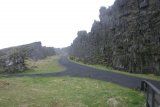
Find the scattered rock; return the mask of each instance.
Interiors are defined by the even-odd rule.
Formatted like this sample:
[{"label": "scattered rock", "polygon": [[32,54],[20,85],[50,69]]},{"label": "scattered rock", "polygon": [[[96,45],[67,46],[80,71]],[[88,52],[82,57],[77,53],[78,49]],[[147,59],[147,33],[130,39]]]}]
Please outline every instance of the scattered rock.
[{"label": "scattered rock", "polygon": [[115,98],[111,98],[107,100],[107,104],[111,107],[119,107],[119,103]]}]

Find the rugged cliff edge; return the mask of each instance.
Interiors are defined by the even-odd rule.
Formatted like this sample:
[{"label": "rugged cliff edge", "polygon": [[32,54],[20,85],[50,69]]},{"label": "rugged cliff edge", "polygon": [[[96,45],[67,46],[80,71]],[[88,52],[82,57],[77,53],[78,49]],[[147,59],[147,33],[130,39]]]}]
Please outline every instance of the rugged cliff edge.
[{"label": "rugged cliff edge", "polygon": [[4,49],[0,50],[0,73],[2,72],[6,72],[10,73],[22,71],[26,69],[25,63],[25,59],[30,58],[34,60],[36,60],[44,58],[48,56],[55,55],[55,51],[53,47],[43,47],[41,44],[41,42],[34,42],[34,43],[18,46]]},{"label": "rugged cliff edge", "polygon": [[70,54],[77,57],[81,60],[87,63],[95,63],[102,64],[116,68],[125,70],[129,72],[144,73],[151,73],[160,74],[160,0],[116,0],[113,6],[108,8],[102,7],[100,9],[100,16],[99,14],[100,21],[95,21],[91,29],[91,32],[87,33],[86,31],[79,31],[78,36],[73,42],[70,48]]}]

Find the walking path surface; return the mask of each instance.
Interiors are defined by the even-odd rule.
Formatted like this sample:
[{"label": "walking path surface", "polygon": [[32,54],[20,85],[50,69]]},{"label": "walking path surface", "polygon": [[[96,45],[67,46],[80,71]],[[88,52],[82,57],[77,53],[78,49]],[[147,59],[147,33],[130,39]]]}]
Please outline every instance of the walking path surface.
[{"label": "walking path surface", "polygon": [[[99,80],[108,81],[125,87],[137,89],[141,87],[141,81],[142,81],[146,79],[130,76],[121,74],[113,72],[101,70],[85,66],[74,63],[68,60],[67,57],[62,57],[59,61],[60,64],[67,68],[65,71],[56,73],[37,74],[23,74],[13,75],[16,76],[20,77],[23,76],[33,76],[31,77],[38,76],[66,76],[77,77],[90,78]],[[149,81],[155,85],[159,90],[160,88],[160,81],[148,80]]]}]

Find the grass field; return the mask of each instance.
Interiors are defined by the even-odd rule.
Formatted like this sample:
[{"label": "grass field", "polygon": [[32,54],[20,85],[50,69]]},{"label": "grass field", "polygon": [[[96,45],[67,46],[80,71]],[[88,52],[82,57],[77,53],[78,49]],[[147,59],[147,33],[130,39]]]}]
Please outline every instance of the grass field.
[{"label": "grass field", "polygon": [[104,65],[100,65],[96,64],[98,65],[94,64],[90,65],[92,64],[85,64],[82,62],[78,61],[78,62],[73,60],[69,60],[71,61],[78,64],[90,67],[102,70],[114,72],[122,74],[136,77],[140,77],[146,79],[156,80],[160,81],[160,76],[159,76],[152,74],[139,74],[131,73],[123,71],[112,69],[114,68],[103,66]]},{"label": "grass field", "polygon": [[36,77],[32,78],[28,77],[24,77],[22,78],[1,78],[0,81],[0,103],[1,107],[144,107],[144,98],[143,93],[129,89],[118,86],[107,82],[89,79],[80,78],[60,77]]},{"label": "grass field", "polygon": [[31,74],[44,73],[45,73],[60,72],[65,70],[65,68],[58,63],[58,61],[60,57],[61,56],[50,56],[52,57],[48,57],[44,59],[36,61],[32,60],[33,59],[26,60],[27,68],[28,66],[29,70],[27,70],[23,73]]},{"label": "grass field", "polygon": [[[143,93],[141,92],[126,88],[113,84],[109,82],[102,81],[85,78],[61,77],[9,77],[7,78],[0,76],[0,107],[145,107],[145,99]],[[33,71],[33,72],[44,73],[41,67],[42,66],[47,68],[48,73],[50,70],[54,70],[52,72],[56,71],[60,71],[64,69],[62,66],[56,66],[60,64],[58,64],[58,58],[54,58],[50,61],[45,61],[50,59],[52,58],[47,59],[38,61],[36,65],[37,66]],[[57,70],[50,69],[50,67],[45,66],[50,66],[50,64],[58,67]],[[35,62],[30,61],[30,64]],[[54,59],[54,64],[53,62]]]}]

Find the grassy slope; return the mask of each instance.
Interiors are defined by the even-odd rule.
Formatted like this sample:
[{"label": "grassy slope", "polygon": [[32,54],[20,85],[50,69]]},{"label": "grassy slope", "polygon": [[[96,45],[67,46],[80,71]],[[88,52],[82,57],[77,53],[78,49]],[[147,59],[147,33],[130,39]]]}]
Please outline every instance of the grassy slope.
[{"label": "grassy slope", "polygon": [[69,60],[71,61],[78,64],[90,67],[102,70],[115,72],[118,73],[131,76],[140,77],[146,79],[156,80],[160,81],[160,76],[159,76],[152,74],[138,74],[126,72],[124,71],[116,70],[110,67],[108,67],[101,65],[95,65],[97,64],[93,65],[89,64],[85,64],[82,62],[78,62],[73,60]]},{"label": "grassy slope", "polygon": [[[102,81],[82,78],[60,77],[20,77],[22,78],[17,77],[13,77],[7,78],[0,76],[0,106],[3,107],[144,107],[145,100],[144,97],[143,93],[116,85],[111,83]],[[44,73],[42,69],[46,66],[45,70],[48,71],[48,72],[54,68],[50,69],[50,65],[59,67],[55,69],[61,69],[61,66],[57,66],[58,62],[58,58],[57,56],[54,60],[54,64],[52,59],[51,58],[43,60],[38,61],[36,65],[38,67],[32,72],[41,73],[39,72]],[[58,71],[59,70],[55,70],[51,72]],[[30,64],[33,63],[31,60]],[[47,60],[47,63],[46,62],[45,60]]]},{"label": "grassy slope", "polygon": [[58,56],[50,56],[52,57],[48,57],[46,58],[41,60],[35,61],[31,59],[27,60],[26,63],[28,68],[30,68],[30,69],[25,71],[24,73],[30,74],[43,73],[59,72],[66,70],[65,69],[65,68],[58,63],[58,61],[60,57]]}]

